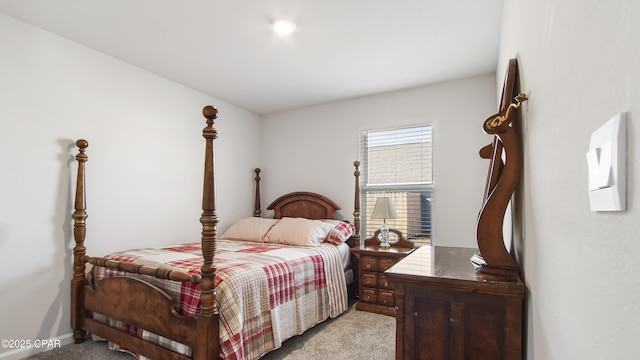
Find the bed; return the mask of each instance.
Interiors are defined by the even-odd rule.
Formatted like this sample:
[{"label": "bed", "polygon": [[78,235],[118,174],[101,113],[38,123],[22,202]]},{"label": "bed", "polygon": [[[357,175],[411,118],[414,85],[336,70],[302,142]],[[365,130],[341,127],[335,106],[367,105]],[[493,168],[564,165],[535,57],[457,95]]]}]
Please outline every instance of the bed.
[{"label": "bed", "polygon": [[76,142],[79,151],[76,157],[78,164],[74,219],[73,277],[71,285],[71,323],[76,343],[83,342],[89,334],[96,338],[109,340],[114,348],[133,353],[141,358],[166,359],[255,359],[280,346],[284,340],[301,333],[330,317],[335,317],[346,310],[348,286],[354,289],[350,247],[359,246],[359,162],[354,162],[355,189],[353,222],[334,219],[339,206],[325,196],[311,192],[294,192],[286,194],[273,201],[266,209],[273,210],[273,218],[262,218],[260,200],[260,169],[255,170],[255,199],[254,216],[239,220],[218,237],[215,198],[214,141],[218,134],[213,125],[219,113],[213,106],[207,106],[202,110],[207,124],[203,131],[205,142],[205,157],[201,223],[202,236],[199,242],[190,242],[150,249],[133,249],[100,257],[89,257],[85,247],[86,227],[85,165],[87,158],[88,141],[81,139]]}]

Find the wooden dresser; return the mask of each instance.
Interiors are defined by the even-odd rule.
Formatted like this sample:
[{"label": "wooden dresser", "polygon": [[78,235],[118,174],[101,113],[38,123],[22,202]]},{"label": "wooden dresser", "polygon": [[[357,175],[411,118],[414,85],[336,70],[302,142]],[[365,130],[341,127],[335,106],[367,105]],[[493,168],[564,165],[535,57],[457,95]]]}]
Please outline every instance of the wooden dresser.
[{"label": "wooden dresser", "polygon": [[395,316],[395,288],[393,282],[383,276],[383,273],[398,261],[406,256],[414,250],[413,243],[403,239],[400,232],[392,230],[401,237],[399,241],[388,249],[381,249],[377,238],[378,230],[372,238],[365,240],[364,247],[356,248],[352,248],[351,251],[356,257],[358,261],[357,271],[358,283],[358,302],[355,309],[383,314],[391,316]]},{"label": "wooden dresser", "polygon": [[476,272],[470,261],[475,249],[465,248],[422,246],[385,272],[383,276],[395,283],[396,305],[396,359],[507,360],[522,359],[522,325],[524,285],[519,278],[513,279]]}]

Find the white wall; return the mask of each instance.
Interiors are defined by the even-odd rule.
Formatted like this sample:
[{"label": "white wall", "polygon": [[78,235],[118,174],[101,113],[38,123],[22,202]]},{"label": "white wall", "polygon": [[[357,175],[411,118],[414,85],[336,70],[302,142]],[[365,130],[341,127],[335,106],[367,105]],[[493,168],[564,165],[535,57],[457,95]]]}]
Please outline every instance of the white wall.
[{"label": "white wall", "polygon": [[[634,0],[600,1],[592,0],[538,1],[506,0],[504,10],[503,35],[498,74],[503,74],[508,59],[514,57],[519,60],[522,89],[530,97],[524,108],[525,148],[524,203],[517,241],[528,293],[526,311],[526,359],[639,359],[638,339],[640,334],[640,282],[637,274],[640,245],[638,174],[640,169],[638,153],[640,94],[640,3]],[[591,133],[619,112],[628,112],[628,166],[628,211],[613,213],[591,212],[588,203],[586,154]]]},{"label": "white wall", "polygon": [[[218,205],[221,231],[235,219],[253,214],[252,167],[259,165],[259,117],[232,105],[174,83],[0,14],[0,199],[0,320],[0,339],[36,340],[62,337],[71,332],[69,314],[72,252],[72,197],[75,187],[75,140],[82,137],[89,141],[87,171],[88,255],[98,256],[134,245],[138,247],[199,240],[204,143],[200,130],[206,125],[200,109],[209,104],[219,107],[220,114],[217,124],[219,138],[216,142]],[[26,356],[30,351],[16,353],[6,348],[0,348],[0,358]]]},{"label": "white wall", "polygon": [[495,75],[491,74],[450,82],[300,109],[263,117],[261,155],[264,208],[278,196],[291,191],[314,191],[329,197],[342,207],[341,215],[346,219],[352,219],[354,195],[353,162],[359,157],[358,138],[362,130],[426,123],[434,123],[434,181],[436,187],[433,200],[434,242],[439,245],[476,247],[475,222],[481,203],[488,162],[477,155],[479,150],[493,139],[482,133],[482,122],[497,111],[495,96]]}]

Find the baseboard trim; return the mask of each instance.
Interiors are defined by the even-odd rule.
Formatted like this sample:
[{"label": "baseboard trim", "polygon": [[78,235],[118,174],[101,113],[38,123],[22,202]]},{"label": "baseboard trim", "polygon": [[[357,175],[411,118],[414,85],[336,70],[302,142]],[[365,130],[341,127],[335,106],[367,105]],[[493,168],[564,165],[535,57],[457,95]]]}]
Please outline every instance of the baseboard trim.
[{"label": "baseboard trim", "polygon": [[70,344],[74,342],[73,333],[68,333],[54,338],[33,340],[29,341],[30,345],[29,347],[15,349],[0,353],[0,359],[5,360],[18,360],[49,350]]}]

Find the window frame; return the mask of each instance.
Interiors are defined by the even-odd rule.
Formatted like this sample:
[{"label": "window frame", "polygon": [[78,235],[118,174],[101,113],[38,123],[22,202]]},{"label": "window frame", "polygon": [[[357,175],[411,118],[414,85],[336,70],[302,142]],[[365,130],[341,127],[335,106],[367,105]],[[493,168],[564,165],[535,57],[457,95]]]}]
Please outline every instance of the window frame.
[{"label": "window frame", "polygon": [[[379,194],[402,192],[420,192],[422,197],[425,191],[429,193],[429,199],[421,199],[421,201],[430,201],[428,212],[428,221],[427,225],[422,224],[424,220],[421,214],[419,229],[422,230],[425,225],[428,229],[428,232],[424,233],[422,231],[417,232],[418,236],[412,236],[412,234],[402,234],[408,239],[412,241],[417,245],[429,245],[432,243],[433,227],[433,203],[435,190],[434,171],[434,124],[432,122],[403,126],[371,129],[367,130],[361,130],[359,136],[359,155],[361,166],[360,188],[361,208],[361,231],[363,238],[368,238],[372,236],[381,220],[370,220],[370,209],[372,209],[374,204],[370,204],[367,198],[367,194]],[[371,133],[378,133],[406,129],[410,129],[425,128],[429,128],[429,137],[430,156],[420,161],[429,161],[430,180],[414,182],[374,184],[369,184],[370,164],[368,156],[369,144],[368,138]],[[369,224],[377,227],[366,231]],[[389,219],[390,227],[392,227],[393,221]],[[425,211],[421,206],[421,211]]]}]

